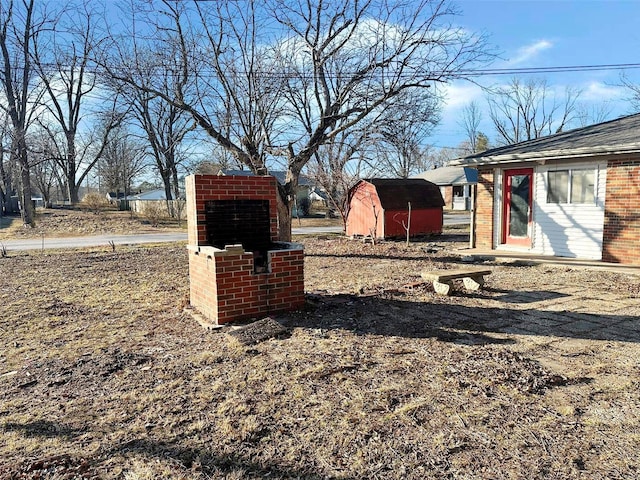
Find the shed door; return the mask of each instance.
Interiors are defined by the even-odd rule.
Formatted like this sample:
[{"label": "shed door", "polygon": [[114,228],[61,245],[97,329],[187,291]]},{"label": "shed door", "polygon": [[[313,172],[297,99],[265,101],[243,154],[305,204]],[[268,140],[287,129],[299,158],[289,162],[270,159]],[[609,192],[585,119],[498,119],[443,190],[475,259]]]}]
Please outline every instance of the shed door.
[{"label": "shed door", "polygon": [[533,179],[533,169],[514,169],[504,171],[503,219],[502,239],[503,243],[508,245],[531,246],[531,234]]}]

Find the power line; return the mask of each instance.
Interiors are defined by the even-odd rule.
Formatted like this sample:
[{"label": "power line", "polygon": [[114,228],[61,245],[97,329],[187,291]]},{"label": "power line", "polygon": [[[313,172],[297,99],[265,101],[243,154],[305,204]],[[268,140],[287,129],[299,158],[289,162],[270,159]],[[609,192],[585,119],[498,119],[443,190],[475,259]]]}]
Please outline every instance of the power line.
[{"label": "power line", "polygon": [[640,68],[640,63],[625,63],[623,64],[593,64],[589,65],[557,66],[533,67],[526,68],[480,69],[476,70],[472,69],[461,71],[461,75],[479,76],[494,75],[507,75],[528,74],[551,73],[577,72],[594,71],[621,70]]},{"label": "power line", "polygon": [[[397,75],[399,78],[425,75],[436,78],[440,77],[467,78],[498,75],[521,75],[551,73],[563,73],[609,71],[618,71],[632,69],[640,69],[640,63],[625,63],[621,64],[597,64],[516,68],[470,69],[465,69],[454,71],[429,71],[414,73],[401,73]],[[260,71],[254,70],[251,75],[275,78],[289,78],[293,79],[301,77],[307,79],[315,77],[311,72],[298,72],[292,73],[269,70]],[[59,71],[78,67],[74,65],[66,65],[42,63],[40,67],[55,69]],[[355,72],[344,72],[339,74],[327,73],[323,76],[330,78],[339,79],[348,78],[359,73]],[[194,76],[204,78],[206,73],[218,73],[214,70],[201,68]],[[87,69],[87,73],[104,73],[104,69],[97,66]],[[150,68],[145,66],[144,68],[151,71],[151,75],[158,75],[152,71],[162,69],[162,64]],[[249,72],[236,69],[235,73],[247,75]],[[127,68],[123,66],[114,68],[115,71]],[[14,69],[21,70],[23,66],[14,66]],[[164,74],[174,75],[174,72],[169,71]]]}]

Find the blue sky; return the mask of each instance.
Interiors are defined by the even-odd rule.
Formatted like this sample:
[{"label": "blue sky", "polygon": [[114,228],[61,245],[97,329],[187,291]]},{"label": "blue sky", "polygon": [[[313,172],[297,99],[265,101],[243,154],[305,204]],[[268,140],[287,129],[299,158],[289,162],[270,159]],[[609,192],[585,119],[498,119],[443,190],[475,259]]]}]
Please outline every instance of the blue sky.
[{"label": "blue sky", "polygon": [[[499,50],[501,56],[490,66],[494,68],[517,68],[640,63],[640,30],[637,25],[640,18],[640,0],[451,0],[461,11],[455,22],[469,31],[485,33],[489,38],[489,42]],[[567,86],[582,90],[581,100],[587,108],[606,102],[613,118],[632,113],[630,105],[625,99],[630,93],[619,86],[621,71],[590,71],[592,72],[550,73],[533,76],[537,78],[544,78],[553,89],[562,93]],[[438,146],[456,146],[465,136],[459,124],[462,108],[473,99],[485,110],[486,102],[481,88],[467,82],[458,82],[448,87],[448,98],[441,124],[428,141]],[[479,84],[486,86],[509,81],[511,76],[478,77]],[[483,113],[481,128],[493,142],[494,136],[487,113]],[[626,75],[640,83],[640,69],[626,70]],[[530,76],[521,76],[524,80]]]}]

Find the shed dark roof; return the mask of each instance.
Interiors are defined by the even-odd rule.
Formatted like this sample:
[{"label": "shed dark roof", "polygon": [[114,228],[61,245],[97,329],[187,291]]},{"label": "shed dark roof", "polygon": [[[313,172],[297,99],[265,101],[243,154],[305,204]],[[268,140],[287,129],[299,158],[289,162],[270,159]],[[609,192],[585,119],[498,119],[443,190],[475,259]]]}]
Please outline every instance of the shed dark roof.
[{"label": "shed dark roof", "polygon": [[428,181],[421,179],[388,179],[374,178],[363,180],[375,186],[382,207],[386,210],[406,210],[408,202],[411,202],[412,209],[434,208],[444,206],[444,202],[438,186]]},{"label": "shed dark roof", "polygon": [[492,149],[466,157],[458,162],[464,164],[478,165],[516,161],[529,161],[546,158],[574,158],[578,157],[630,153],[640,153],[640,114],[635,114],[609,121],[567,131],[531,140]]}]

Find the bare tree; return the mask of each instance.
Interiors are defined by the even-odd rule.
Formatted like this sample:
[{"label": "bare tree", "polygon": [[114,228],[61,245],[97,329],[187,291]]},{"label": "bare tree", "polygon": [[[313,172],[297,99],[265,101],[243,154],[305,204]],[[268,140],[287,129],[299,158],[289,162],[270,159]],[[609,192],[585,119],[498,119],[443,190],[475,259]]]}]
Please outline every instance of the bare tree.
[{"label": "bare tree", "polygon": [[604,122],[610,119],[613,111],[611,104],[606,102],[602,102],[595,105],[590,105],[583,103],[577,104],[575,117],[579,126],[583,127],[594,124]]},{"label": "bare tree", "polygon": [[[167,201],[180,198],[178,168],[182,159],[180,147],[188,133],[194,129],[195,125],[188,114],[183,110],[158,98],[153,98],[146,93],[135,89],[129,89],[132,95],[131,113],[137,124],[143,129],[155,167],[163,183]],[[161,73],[169,80],[170,72]],[[167,92],[172,91],[167,82]]]},{"label": "bare tree", "polygon": [[0,81],[6,103],[1,106],[6,111],[11,122],[12,143],[10,150],[11,162],[17,167],[19,174],[19,192],[22,220],[25,226],[35,226],[35,210],[31,201],[32,194],[28,148],[26,138],[27,132],[31,123],[40,92],[34,74],[31,56],[36,38],[49,24],[48,13],[35,10],[34,0],[5,0],[0,3],[0,50],[1,54]]},{"label": "bare tree", "polygon": [[492,87],[487,95],[491,120],[497,132],[499,144],[512,144],[563,131],[568,127],[574,118],[576,105],[580,92],[570,88],[565,89],[563,98],[558,98],[544,80],[531,79],[525,82],[515,77],[509,84]]},{"label": "bare tree", "polygon": [[478,152],[478,138],[481,133],[479,129],[482,118],[482,112],[477,102],[473,101],[463,107],[462,117],[459,123],[466,135],[465,143],[468,148],[465,148],[465,153],[472,154]]},{"label": "bare tree", "polygon": [[620,78],[621,80],[621,85],[627,89],[628,93],[628,99],[634,112],[640,111],[640,84],[636,83],[625,74],[622,74]]},{"label": "bare tree", "polygon": [[[167,40],[176,34],[170,34],[168,38],[163,23],[156,24],[156,48],[175,48],[170,54],[163,57],[162,68],[153,68],[157,61],[152,54],[139,45],[134,34],[138,20],[153,24],[155,20],[149,17],[156,11],[151,3],[144,2],[132,3],[127,7],[127,12],[133,23],[126,27],[131,34],[130,49],[120,52],[127,60],[135,64],[137,68],[131,72],[131,77],[136,79],[137,85],[153,85],[172,101],[166,101],[160,96],[116,78],[111,78],[112,87],[120,92],[123,98],[131,107],[129,113],[130,119],[141,128],[150,155],[154,160],[155,169],[162,180],[167,201],[179,198],[179,168],[184,159],[182,147],[186,136],[197,127],[189,113],[178,105],[182,100],[194,87],[194,79],[199,70],[198,63],[193,57],[188,64],[181,55],[180,45]],[[167,10],[174,22],[167,28],[179,27],[182,10],[176,2],[167,2]]]},{"label": "bare tree", "polygon": [[448,148],[444,147],[442,148],[433,148],[429,149],[426,155],[425,170],[440,168],[447,165],[450,161],[461,157],[465,152],[460,148]]},{"label": "bare tree", "polygon": [[98,164],[98,171],[101,178],[101,183],[108,191],[123,192],[125,197],[131,193],[134,180],[143,173],[147,165],[145,161],[145,146],[134,138],[124,127],[118,127],[113,132],[114,134],[104,148]]},{"label": "bare tree", "polygon": [[11,196],[15,194],[15,188],[13,180],[13,160],[10,155],[11,149],[11,132],[10,121],[5,110],[0,110],[0,217],[11,212]]},{"label": "bare tree", "polygon": [[349,208],[348,195],[349,189],[363,177],[373,173],[375,169],[367,156],[369,152],[365,146],[367,139],[366,130],[353,129],[349,131],[344,131],[333,137],[319,148],[309,162],[306,168],[307,173],[317,186],[319,186],[327,197],[330,209],[338,212],[341,217],[345,230]]},{"label": "bare tree", "polygon": [[410,92],[410,95],[403,94],[393,99],[380,116],[375,118],[370,128],[372,132],[370,141],[374,144],[380,163],[379,168],[384,174],[398,178],[405,178],[424,170],[426,154],[428,148],[425,141],[439,121],[439,113],[440,99],[427,90],[416,92]]},{"label": "bare tree", "polygon": [[460,75],[460,68],[484,57],[482,39],[471,36],[443,22],[455,12],[443,1],[404,2],[348,2],[318,3],[277,0],[275,18],[290,32],[288,38],[281,43],[280,56],[288,79],[285,92],[289,114],[298,123],[303,134],[296,138],[290,138],[287,144],[288,182],[295,186],[297,174],[321,145],[336,135],[376,116],[396,99],[406,93],[432,87],[433,96],[438,96],[438,85]]},{"label": "bare tree", "polygon": [[63,186],[65,181],[60,177],[58,166],[54,159],[55,157],[55,147],[46,133],[42,131],[37,135],[30,137],[30,163],[31,167],[32,183],[42,196],[45,207],[51,206],[54,193],[58,186]]},{"label": "bare tree", "polygon": [[[353,2],[345,0],[318,2],[272,0],[266,4],[257,2],[176,2],[165,0],[163,10],[156,19],[157,33],[155,37],[165,48],[154,48],[153,64],[145,63],[138,43],[135,56],[120,55],[120,63],[104,61],[103,66],[116,78],[185,110],[216,141],[255,173],[265,173],[268,160],[281,158],[287,169],[286,181],[280,190],[279,214],[281,238],[290,238],[291,208],[300,172],[324,143],[376,115],[391,101],[406,91],[431,87],[437,96],[437,85],[462,76],[465,69],[475,62],[486,58],[483,39],[449,25],[454,12],[445,1],[425,0],[419,2],[377,1]],[[142,68],[160,69],[177,59],[183,70],[194,76],[194,89],[186,90],[177,85],[177,96],[169,96],[155,80],[140,82],[135,72]],[[268,22],[278,22],[283,29],[276,40],[274,30],[262,28]]]},{"label": "bare tree", "polygon": [[[118,99],[117,94],[101,103],[108,106],[106,111],[92,111],[91,96],[98,94],[100,83],[92,60],[101,42],[97,29],[99,22],[99,12],[94,11],[95,3],[81,2],[73,8],[67,8],[54,33],[47,36],[47,43],[41,39],[33,45],[33,63],[47,92],[43,106],[46,112],[39,123],[47,131],[56,149],[55,159],[62,172],[69,201],[73,203],[79,202],[79,188],[97,163],[113,129],[119,125],[123,116],[116,113]],[[87,118],[91,114],[91,123],[102,120],[100,135],[96,134],[95,128],[87,124]],[[81,135],[80,130],[84,124],[86,135]],[[110,121],[104,123],[105,118]]]}]

